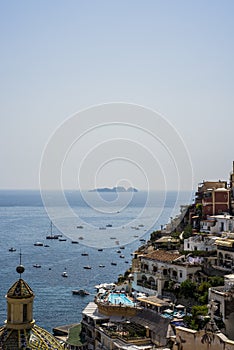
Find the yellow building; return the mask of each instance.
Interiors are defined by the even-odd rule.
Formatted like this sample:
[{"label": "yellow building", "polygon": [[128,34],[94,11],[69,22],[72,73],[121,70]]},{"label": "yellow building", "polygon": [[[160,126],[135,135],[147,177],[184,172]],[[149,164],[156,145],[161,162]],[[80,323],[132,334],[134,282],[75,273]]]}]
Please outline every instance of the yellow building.
[{"label": "yellow building", "polygon": [[7,302],[7,319],[2,327],[0,327],[0,349],[5,350],[25,350],[38,349],[42,350],[46,349],[55,350],[62,350],[64,348],[56,338],[47,331],[41,328],[35,324],[35,320],[33,318],[33,307],[34,293],[27,283],[21,278],[21,275],[24,271],[24,267],[20,264],[16,270],[20,274],[20,278],[14,283],[8,291],[6,296]]}]

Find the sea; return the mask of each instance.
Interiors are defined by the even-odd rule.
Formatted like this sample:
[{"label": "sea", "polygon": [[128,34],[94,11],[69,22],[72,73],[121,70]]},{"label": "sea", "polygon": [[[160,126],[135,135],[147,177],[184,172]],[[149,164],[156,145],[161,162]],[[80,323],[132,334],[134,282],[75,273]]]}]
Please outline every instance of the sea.
[{"label": "sea", "polygon": [[[51,332],[54,327],[81,322],[82,311],[90,301],[93,301],[96,291],[95,286],[102,283],[117,282],[118,276],[131,267],[132,253],[142,244],[142,239],[148,240],[152,232],[164,226],[176,215],[180,212],[180,206],[190,204],[192,196],[190,192],[169,191],[165,193],[159,191],[127,193],[101,193],[85,191],[66,191],[61,202],[61,195],[54,191],[47,194],[34,190],[0,190],[0,275],[0,324],[4,324],[7,312],[5,295],[12,285],[20,277],[15,268],[21,263],[26,269],[21,277],[29,284],[35,295],[33,316],[37,324]],[[86,289],[90,294],[83,297],[71,294],[74,289]],[[45,237],[56,234],[61,234],[63,240],[50,240]],[[63,271],[67,271],[67,277],[62,276]],[[42,242],[42,246],[35,245],[36,242]],[[121,246],[122,259],[118,253]],[[12,246],[16,251],[8,251]],[[40,268],[33,267],[39,263]],[[90,265],[91,269],[83,268]]]}]

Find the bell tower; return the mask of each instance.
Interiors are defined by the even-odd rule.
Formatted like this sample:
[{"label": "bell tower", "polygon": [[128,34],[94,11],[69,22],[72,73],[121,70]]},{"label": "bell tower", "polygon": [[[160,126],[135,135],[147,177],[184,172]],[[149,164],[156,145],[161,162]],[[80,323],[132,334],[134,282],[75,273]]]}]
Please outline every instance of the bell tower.
[{"label": "bell tower", "polygon": [[32,328],[35,322],[33,319],[33,307],[34,293],[25,281],[21,278],[21,274],[25,271],[24,266],[20,264],[15,270],[20,274],[20,279],[14,283],[8,291],[6,296],[7,302],[7,319],[5,322],[6,328],[13,329],[28,329]]}]

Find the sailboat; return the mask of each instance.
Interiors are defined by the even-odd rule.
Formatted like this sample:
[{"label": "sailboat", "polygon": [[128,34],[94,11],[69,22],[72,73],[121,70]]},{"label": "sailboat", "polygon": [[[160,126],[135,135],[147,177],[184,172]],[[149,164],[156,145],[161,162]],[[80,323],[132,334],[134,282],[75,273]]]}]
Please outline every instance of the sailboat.
[{"label": "sailboat", "polygon": [[57,239],[61,236],[58,234],[54,235],[52,232],[53,227],[52,220],[50,223],[50,235],[48,235],[47,234],[46,239]]}]

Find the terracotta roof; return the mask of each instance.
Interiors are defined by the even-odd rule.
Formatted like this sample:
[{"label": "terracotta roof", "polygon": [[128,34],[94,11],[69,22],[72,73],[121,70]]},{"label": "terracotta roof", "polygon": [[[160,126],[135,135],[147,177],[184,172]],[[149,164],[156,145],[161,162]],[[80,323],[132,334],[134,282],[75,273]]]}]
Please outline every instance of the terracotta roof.
[{"label": "terracotta roof", "polygon": [[183,256],[182,254],[176,253],[171,253],[167,251],[163,250],[156,250],[144,256],[144,258],[148,259],[161,261],[164,262],[171,262]]},{"label": "terracotta roof", "polygon": [[29,286],[23,279],[18,279],[20,280],[16,281],[8,291],[7,293],[7,297],[14,298],[28,298],[34,296],[34,294],[32,290]]}]

